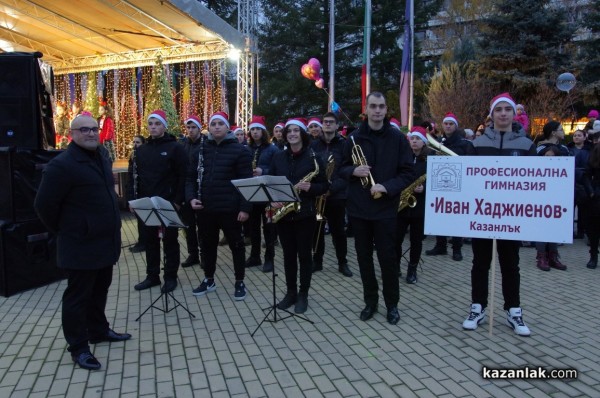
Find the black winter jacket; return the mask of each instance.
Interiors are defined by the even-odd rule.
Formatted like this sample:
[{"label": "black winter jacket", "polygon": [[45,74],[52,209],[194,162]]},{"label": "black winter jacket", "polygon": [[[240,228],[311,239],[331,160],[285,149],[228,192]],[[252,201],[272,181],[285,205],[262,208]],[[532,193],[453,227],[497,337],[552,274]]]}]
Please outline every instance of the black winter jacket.
[{"label": "black winter jacket", "polygon": [[[424,188],[423,192],[419,193],[412,192],[412,194],[416,200],[416,205],[414,208],[406,207],[399,213],[399,217],[410,218],[424,218],[425,212],[425,194],[426,190]],[[427,155],[436,155],[435,152],[427,147],[424,147],[419,156],[412,155],[413,160],[414,180],[415,180],[427,173]],[[426,188],[426,183],[424,182],[422,187]]]},{"label": "black winter jacket", "polygon": [[341,135],[336,134],[329,144],[327,143],[323,137],[317,140],[311,141],[311,147],[322,160],[326,168],[329,156],[332,155],[334,162],[334,168],[330,180],[328,200],[345,200],[347,196],[348,181],[340,176],[339,172],[342,162],[342,157],[345,140]]},{"label": "black winter jacket", "polygon": [[475,155],[475,150],[472,144],[472,142],[466,139],[457,131],[447,138],[443,141],[443,145],[455,153],[460,156],[471,155]]},{"label": "black winter jacket", "polygon": [[84,270],[98,269],[114,265],[118,261],[121,250],[121,240],[120,229],[121,225],[120,212],[115,191],[111,163],[107,150],[103,146],[99,146],[95,153],[86,150],[72,142],[64,152],[49,162],[43,172],[43,176],[34,203],[34,207],[41,220],[48,229],[57,235],[57,265],[62,268]]},{"label": "black winter jacket", "polygon": [[251,157],[249,149],[245,146],[238,143],[237,139],[233,133],[229,132],[219,144],[211,137],[205,140],[204,145],[197,147],[192,154],[186,176],[185,191],[185,197],[188,204],[193,199],[198,199],[198,179],[199,175],[198,168],[200,151],[202,148],[203,168],[200,200],[204,208],[199,212],[224,213],[237,213],[241,211],[250,213],[252,205],[244,199],[231,182],[231,180],[252,178]]},{"label": "black winter jacket", "polygon": [[[136,150],[137,182],[138,186],[137,188],[138,198],[147,197],[158,196],[173,203],[182,204],[184,197],[184,188],[187,159],[184,148],[172,135],[165,133],[162,137],[155,139],[151,138]],[[133,182],[133,170],[129,169],[130,179]],[[129,198],[133,199],[133,193],[131,190]]]},{"label": "black winter jacket", "polygon": [[385,119],[382,131],[371,131],[367,121],[363,122],[359,128],[352,133],[357,145],[361,146],[375,182],[383,185],[387,191],[380,199],[373,199],[370,193],[370,188],[362,188],[361,179],[352,175],[355,168],[351,155],[353,142],[349,137],[345,143],[343,151],[343,162],[339,174],[349,182],[347,205],[348,216],[369,220],[377,220],[396,217],[399,202],[400,192],[416,179],[411,165],[412,159],[412,152],[405,136],[389,124],[389,120]]},{"label": "black winter jacket", "polygon": [[311,186],[309,191],[302,191],[298,194],[301,200],[299,213],[293,212],[284,217],[280,222],[292,221],[316,216],[315,199],[326,192],[328,188],[328,184],[325,177],[325,165],[312,149],[308,148],[303,148],[298,154],[293,154],[289,148],[278,152],[273,157],[270,169],[270,175],[281,176],[285,176],[294,185],[310,173],[315,170],[315,160],[319,168],[319,173],[311,181]]}]

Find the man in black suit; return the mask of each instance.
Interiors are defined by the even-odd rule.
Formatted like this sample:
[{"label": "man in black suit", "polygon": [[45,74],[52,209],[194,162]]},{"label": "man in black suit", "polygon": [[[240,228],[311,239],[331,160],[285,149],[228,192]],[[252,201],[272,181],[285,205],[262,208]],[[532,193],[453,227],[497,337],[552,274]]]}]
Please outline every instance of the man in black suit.
[{"label": "man in black suit", "polygon": [[130,333],[119,334],[110,329],[104,312],[114,264],[118,261],[121,248],[120,227],[121,223],[110,160],[106,149],[99,144],[98,123],[89,113],[78,116],[72,121],[70,130],[72,141],[65,152],[53,159],[46,167],[35,201],[34,206],[41,220],[49,230],[57,235],[57,248],[58,266],[66,270],[68,277],[68,285],[63,295],[62,312],[63,331],[73,360],[82,368],[92,370],[100,369],[101,365],[91,352],[88,343],[122,341],[131,338]]}]

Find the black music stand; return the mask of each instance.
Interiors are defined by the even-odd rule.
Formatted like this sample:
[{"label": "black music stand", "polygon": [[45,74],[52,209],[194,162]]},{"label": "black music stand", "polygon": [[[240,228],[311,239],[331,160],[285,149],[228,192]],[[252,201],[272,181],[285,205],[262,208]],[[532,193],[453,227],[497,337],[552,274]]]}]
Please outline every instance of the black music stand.
[{"label": "black music stand", "polygon": [[[162,229],[171,228],[185,228],[176,211],[170,202],[162,198],[156,196],[151,198],[147,197],[135,200],[129,201],[129,206],[142,221],[147,226],[156,226]],[[140,315],[135,321],[139,321],[143,315],[153,308],[166,313],[170,312],[178,307],[182,307],[190,316],[195,317],[183,304],[174,297],[172,292],[164,293],[161,288],[161,293],[159,297],[154,300]],[[164,308],[157,307],[155,304],[164,297]],[[169,296],[176,304],[169,308]],[[162,242],[162,232],[159,232],[160,239]],[[163,255],[163,266],[166,261]]]},{"label": "black music stand", "polygon": [[[260,176],[251,178],[231,181],[236,188],[248,202],[257,203],[282,202],[282,203],[299,202],[300,200],[290,181],[286,177],[280,176]],[[275,266],[273,266],[272,273],[272,283],[273,305],[262,309],[263,312],[268,311],[263,319],[251,335],[253,337],[265,321],[273,323],[284,320],[291,317],[296,317],[313,324],[315,323],[307,318],[291,312],[286,309],[278,309],[289,315],[277,317],[276,280]],[[273,319],[269,319],[270,313],[273,313]]]}]

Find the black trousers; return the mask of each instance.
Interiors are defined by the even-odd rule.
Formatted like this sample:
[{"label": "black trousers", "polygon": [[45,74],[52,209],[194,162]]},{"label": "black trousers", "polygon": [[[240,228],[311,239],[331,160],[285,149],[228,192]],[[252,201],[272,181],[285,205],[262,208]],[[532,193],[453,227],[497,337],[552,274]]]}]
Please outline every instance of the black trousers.
[{"label": "black trousers", "polygon": [[275,224],[268,223],[265,213],[266,204],[255,204],[249,218],[249,229],[251,241],[251,252],[250,257],[259,258],[261,251],[261,224],[266,245],[265,254],[265,261],[269,260],[273,261],[275,253],[274,247],[276,238],[276,229]]},{"label": "black trousers", "polygon": [[63,294],[62,309],[62,320],[63,332],[68,345],[68,351],[75,355],[89,350],[88,339],[103,336],[109,331],[109,324],[105,315],[105,309],[108,292],[112,279],[113,265],[98,269],[88,270],[67,269],[68,282],[67,287]]},{"label": "black trousers", "polygon": [[[297,292],[306,293],[309,291],[312,275],[312,268],[311,237],[315,228],[316,220],[314,216],[294,221],[283,221],[276,224],[283,252],[286,283],[288,292]],[[300,284],[299,291],[297,286],[298,264],[299,262],[300,280]]]},{"label": "black trousers", "polygon": [[[462,248],[463,242],[463,238],[461,237],[451,237],[450,242],[452,244],[453,250],[459,250]],[[444,248],[446,248],[447,244],[447,237],[443,236],[436,236],[436,246]]]},{"label": "black trousers", "polygon": [[421,257],[423,244],[422,243],[424,236],[424,217],[398,217],[397,222],[397,237],[398,241],[397,248],[397,252],[398,264],[400,264],[403,253],[402,246],[408,228],[410,225],[410,234],[409,236],[410,240],[409,263],[414,265],[418,264]]},{"label": "black trousers", "polygon": [[[502,290],[504,298],[504,310],[516,307],[520,307],[520,281],[519,258],[520,241],[497,240],[498,263],[499,263],[502,275]],[[483,308],[487,308],[488,300],[489,271],[491,266],[492,256],[493,240],[486,239],[472,238],[473,261],[473,265],[471,273],[472,291],[472,302],[481,304]]]},{"label": "black trousers", "polygon": [[374,268],[373,253],[373,243],[377,250],[377,255],[381,270],[384,302],[387,308],[397,307],[399,300],[399,284],[398,277],[399,269],[397,260],[396,241],[397,219],[393,218],[378,220],[368,220],[351,217],[355,238],[355,246],[363,287],[364,302],[368,305],[374,305],[378,303],[378,285]]},{"label": "black trousers", "polygon": [[[178,240],[178,228],[164,228],[162,240],[165,257],[164,272],[164,280],[171,280],[176,279],[180,261],[180,248]],[[153,277],[158,277],[160,273],[161,253],[160,246],[159,227],[148,227],[147,225],[146,230],[146,251],[147,275]]]},{"label": "black trousers", "polygon": [[201,234],[202,250],[204,254],[205,268],[204,266],[205,277],[210,279],[213,278],[216,271],[216,266],[219,237],[219,231],[222,229],[232,254],[235,277],[236,282],[244,279],[245,273],[245,249],[242,232],[242,224],[237,219],[239,213],[215,213],[200,211],[197,214],[198,222],[203,226],[200,230]]},{"label": "black trousers", "polygon": [[138,216],[137,219],[137,223],[138,237],[137,244],[141,246],[145,246],[146,244],[146,239],[145,237],[146,233],[146,229],[144,224]]},{"label": "black trousers", "polygon": [[[338,265],[338,267],[347,263],[347,239],[345,229],[345,200],[330,200],[328,199],[325,206],[324,213],[330,232],[333,245],[335,249]],[[325,221],[317,223],[315,230],[313,241],[314,256],[315,260],[322,262],[324,254],[325,246],[324,229],[325,231]]]},{"label": "black trousers", "polygon": [[190,205],[188,203],[182,207],[180,212],[182,220],[187,227],[184,230],[187,248],[188,255],[197,257],[199,258],[202,253],[201,249],[200,236],[200,225],[198,222],[196,215],[196,211],[192,209]]}]

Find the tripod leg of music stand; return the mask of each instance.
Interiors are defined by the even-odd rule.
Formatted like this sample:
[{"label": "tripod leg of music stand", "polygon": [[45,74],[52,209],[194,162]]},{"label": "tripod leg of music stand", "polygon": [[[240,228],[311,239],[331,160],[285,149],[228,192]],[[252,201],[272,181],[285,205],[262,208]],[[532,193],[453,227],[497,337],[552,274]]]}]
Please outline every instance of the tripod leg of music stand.
[{"label": "tripod leg of music stand", "polygon": [[191,316],[195,318],[195,315],[189,311],[189,309],[182,304],[173,296],[172,292],[169,292],[168,295],[173,299],[176,304],[172,309],[174,309],[178,307],[178,306],[182,308]]},{"label": "tripod leg of music stand", "polygon": [[152,308],[156,308],[154,306],[154,304],[162,298],[164,294],[162,292],[161,295],[150,304],[144,311],[135,321],[139,321],[140,318]]}]

